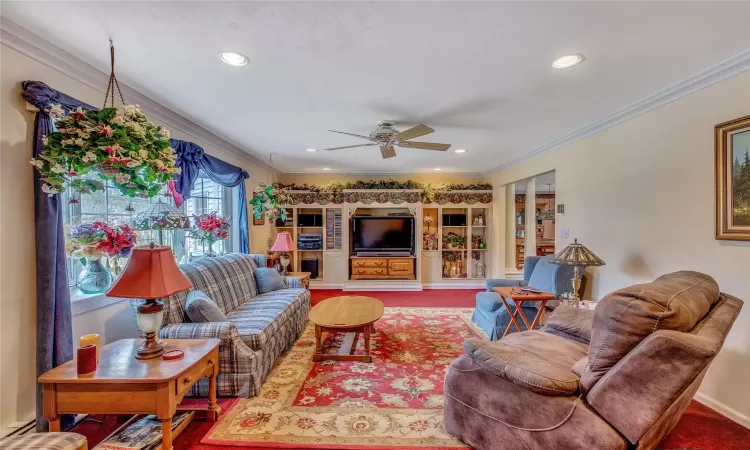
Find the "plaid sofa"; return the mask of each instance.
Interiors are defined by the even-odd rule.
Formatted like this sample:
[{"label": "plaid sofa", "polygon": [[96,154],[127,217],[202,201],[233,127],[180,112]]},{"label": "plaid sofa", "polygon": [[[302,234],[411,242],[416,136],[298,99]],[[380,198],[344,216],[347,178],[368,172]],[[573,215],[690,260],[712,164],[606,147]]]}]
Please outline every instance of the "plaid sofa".
[{"label": "plaid sofa", "polygon": [[[233,254],[212,258],[203,258],[178,266],[195,289],[202,291],[210,297],[227,317],[226,322],[204,323],[191,323],[186,313],[185,305],[188,291],[179,293],[164,299],[165,311],[163,322],[158,335],[162,338],[221,338],[219,373],[217,379],[217,392],[219,396],[233,396],[250,397],[258,395],[262,383],[270,371],[276,358],[291,347],[301,334],[307,321],[310,308],[310,292],[301,286],[299,278],[284,277],[286,289],[259,294],[253,272],[257,268],[266,266],[265,255]],[[196,384],[187,395],[208,396],[208,379],[203,379]],[[131,301],[134,311],[140,301]]]}]

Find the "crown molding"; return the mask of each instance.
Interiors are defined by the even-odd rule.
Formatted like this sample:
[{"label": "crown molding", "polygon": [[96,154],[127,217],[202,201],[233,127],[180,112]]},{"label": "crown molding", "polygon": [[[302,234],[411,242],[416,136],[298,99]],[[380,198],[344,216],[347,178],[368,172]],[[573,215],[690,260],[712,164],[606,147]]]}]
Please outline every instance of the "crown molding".
[{"label": "crown molding", "polygon": [[717,64],[694,75],[686,78],[666,88],[571,132],[530,152],[492,169],[484,173],[485,176],[511,167],[538,156],[560,148],[652,110],[691,94],[745,71],[750,70],[750,48],[740,53],[724,60]]},{"label": "crown molding", "polygon": [[[4,17],[0,17],[0,43],[9,47],[31,58],[104,94],[110,76]],[[219,151],[236,157],[245,162],[278,172],[275,168],[271,168],[268,163],[263,161],[179,114],[164,106],[125,84],[119,83],[124,95],[133,103],[141,105],[141,110],[153,119],[172,129],[206,143]]]}]

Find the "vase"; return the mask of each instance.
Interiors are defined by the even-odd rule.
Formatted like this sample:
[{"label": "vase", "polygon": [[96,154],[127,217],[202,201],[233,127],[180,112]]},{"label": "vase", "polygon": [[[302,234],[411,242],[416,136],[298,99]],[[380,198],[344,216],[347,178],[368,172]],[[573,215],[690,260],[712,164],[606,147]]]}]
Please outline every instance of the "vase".
[{"label": "vase", "polygon": [[111,275],[108,269],[105,267],[100,258],[86,258],[84,266],[77,279],[78,288],[85,294],[93,294],[104,293],[111,284]]},{"label": "vase", "polygon": [[208,243],[208,249],[204,254],[204,256],[211,257],[216,257],[217,253],[214,251],[213,246],[217,241],[207,241]]}]

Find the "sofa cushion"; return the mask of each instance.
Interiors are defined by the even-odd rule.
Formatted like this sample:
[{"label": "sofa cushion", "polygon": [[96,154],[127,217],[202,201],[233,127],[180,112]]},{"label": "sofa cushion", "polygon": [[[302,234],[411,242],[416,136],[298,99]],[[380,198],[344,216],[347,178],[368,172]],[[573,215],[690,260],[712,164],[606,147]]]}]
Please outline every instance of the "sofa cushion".
[{"label": "sofa cushion", "polygon": [[261,267],[255,270],[254,274],[259,293],[263,294],[269,292],[286,288],[286,285],[280,273],[274,268]]},{"label": "sofa cushion", "polygon": [[290,318],[302,305],[307,300],[306,289],[289,288],[258,295],[249,302],[242,305],[234,311],[227,315],[227,320],[235,324],[244,343],[254,350],[262,350],[268,341],[285,326],[291,326],[292,322]]},{"label": "sofa cushion", "polygon": [[537,330],[511,334],[498,341],[493,342],[475,338],[466,340],[464,346],[465,353],[486,370],[530,391],[547,396],[566,396],[574,394],[578,391],[579,377],[571,371],[572,366],[587,353],[587,345],[541,331]]},{"label": "sofa cushion", "polygon": [[187,315],[193,323],[216,322],[222,322],[226,321],[226,316],[220,310],[213,300],[209,298],[206,294],[199,290],[194,290],[187,293],[186,308]]},{"label": "sofa cushion", "polygon": [[553,312],[548,319],[543,331],[580,342],[587,344],[590,342],[591,336],[594,311],[560,304]]},{"label": "sofa cushion", "polygon": [[589,355],[589,363],[581,379],[582,392],[586,393],[595,385],[604,374],[650,334],[658,330],[690,331],[708,312],[719,299],[719,287],[713,278],[702,273],[689,271],[681,271],[661,276],[650,283],[632,286],[610,293],[599,302],[595,311]]},{"label": "sofa cushion", "polygon": [[35,433],[18,436],[11,436],[0,439],[0,448],[7,450],[78,450],[84,446],[87,442],[85,437],[77,433],[65,432],[49,432],[47,433]]}]

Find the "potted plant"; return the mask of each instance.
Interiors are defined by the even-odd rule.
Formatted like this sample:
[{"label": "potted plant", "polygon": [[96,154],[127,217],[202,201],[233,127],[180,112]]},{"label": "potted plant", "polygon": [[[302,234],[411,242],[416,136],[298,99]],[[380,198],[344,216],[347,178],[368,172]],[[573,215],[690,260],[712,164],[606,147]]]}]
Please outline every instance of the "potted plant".
[{"label": "potted plant", "polygon": [[447,232],[442,236],[443,247],[449,249],[463,249],[466,247],[467,239],[465,236],[461,236],[453,232]]},{"label": "potted plant", "polygon": [[[131,197],[153,197],[180,169],[175,166],[176,155],[169,142],[169,131],[148,121],[137,105],[124,105],[121,109],[110,107],[96,111],[84,110],[79,107],[57,121],[56,131],[44,137],[44,146],[37,158],[30,161],[41,175],[42,190],[51,196],[64,191],[69,187],[82,192],[89,192],[104,189],[104,181],[108,181],[124,195]],[[79,176],[95,170],[100,180],[84,179]],[[50,114],[63,115],[63,110],[58,105],[51,108]]]},{"label": "potted plant", "polygon": [[269,221],[275,221],[280,218],[282,221],[286,221],[287,217],[286,207],[290,200],[287,189],[277,187],[276,185],[267,185],[264,183],[258,183],[251,198],[250,203],[253,207],[253,213],[254,219],[261,219],[264,213]]}]

